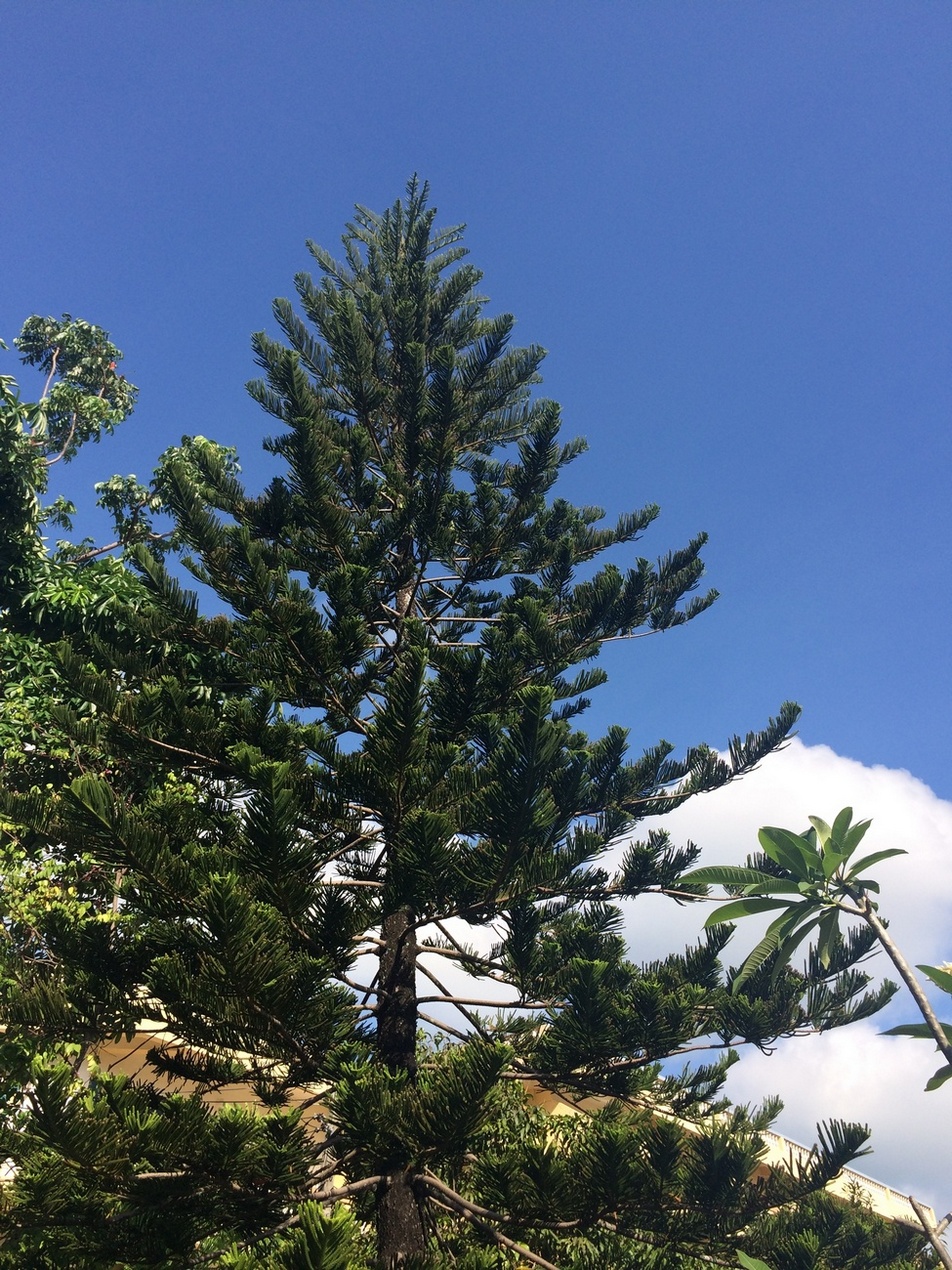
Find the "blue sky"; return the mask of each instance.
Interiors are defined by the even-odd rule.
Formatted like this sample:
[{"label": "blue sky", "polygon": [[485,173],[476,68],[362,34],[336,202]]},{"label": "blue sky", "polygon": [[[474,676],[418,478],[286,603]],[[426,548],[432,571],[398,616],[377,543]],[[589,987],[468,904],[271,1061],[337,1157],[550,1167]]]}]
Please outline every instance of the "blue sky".
[{"label": "blue sky", "polygon": [[[292,293],[292,274],[309,266],[306,237],[333,249],[354,202],[386,207],[415,170],[430,180],[443,223],[469,222],[468,242],[495,307],[516,313],[518,339],[548,347],[545,392],[563,403],[567,431],[591,442],[561,492],[616,513],[655,500],[664,513],[639,550],[656,556],[707,529],[709,579],[723,599],[689,628],[610,649],[611,686],[597,694],[589,725],[629,724],[636,747],[667,737],[680,747],[760,726],[785,697],[803,703],[802,741],[739,789],[700,802],[686,829],[718,858],[745,855],[764,819],[799,828],[808,811],[830,817],[850,799],[885,832],[921,849],[886,910],[905,922],[914,961],[949,956],[947,887],[920,884],[948,877],[952,806],[881,769],[905,768],[945,799],[952,797],[949,358],[952,323],[952,8],[942,2],[582,3],[484,0],[147,3],[46,3],[3,6],[0,336],[10,342],[27,314],[71,312],[107,327],[127,355],[123,370],[142,388],[139,409],[119,434],[60,473],[61,487],[80,503],[111,472],[148,474],[160,451],[192,432],[237,445],[251,486],[264,477],[259,441],[269,422],[242,390],[254,372],[248,335],[269,323],[272,297]],[[952,1185],[938,1104],[928,1100],[914,1131],[891,1076],[877,1102],[863,1085],[860,1106],[883,1107],[876,1172],[941,1203]],[[793,1136],[809,1136],[812,1120],[840,1112],[841,1089],[824,1099],[804,1067],[790,1099]],[[890,1049],[893,1076],[904,1080],[907,1041]],[[856,1032],[856,1069],[870,1039]],[[780,1056],[760,1091],[784,1068]]]},{"label": "blue sky", "polygon": [[306,236],[333,248],[354,202],[385,207],[415,170],[429,179],[444,222],[468,221],[470,245],[495,305],[517,314],[519,339],[548,347],[545,393],[563,402],[567,431],[587,436],[591,449],[572,471],[563,492],[615,512],[656,500],[664,513],[640,549],[654,556],[707,529],[709,578],[724,599],[691,628],[611,650],[612,681],[591,721],[630,723],[635,742],[722,743],[730,732],[759,726],[785,697],[803,703],[802,738],[864,761],[907,768],[944,795],[952,794],[949,655],[950,160],[952,13],[945,3],[450,3],[47,3],[5,7],[3,267],[0,333],[9,342],[27,313],[68,311],[105,325],[126,353],[125,372],[142,387],[141,404],[122,434],[62,474],[71,494],[116,471],[146,475],[159,451],[189,431],[237,444],[252,485],[265,418],[242,392],[253,371],[247,336],[269,322],[272,296],[290,293],[294,271],[308,267]]}]

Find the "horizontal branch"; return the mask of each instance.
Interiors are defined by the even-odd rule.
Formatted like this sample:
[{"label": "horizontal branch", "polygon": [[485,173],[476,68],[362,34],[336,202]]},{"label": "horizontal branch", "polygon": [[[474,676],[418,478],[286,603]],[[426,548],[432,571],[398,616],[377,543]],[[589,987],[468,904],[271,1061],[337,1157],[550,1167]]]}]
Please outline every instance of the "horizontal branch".
[{"label": "horizontal branch", "polygon": [[511,1239],[496,1228],[494,1221],[506,1222],[506,1218],[472,1203],[447,1186],[428,1172],[422,1179],[427,1188],[437,1193],[443,1201],[443,1205],[465,1217],[500,1245],[518,1253],[522,1258],[544,1270],[560,1270],[556,1266],[524,1246]]},{"label": "horizontal branch", "polygon": [[[98,548],[92,548],[71,558],[71,564],[82,565],[94,559],[131,544],[122,539],[117,539],[116,541]],[[156,542],[169,539],[174,531],[166,531],[164,532],[150,532],[146,537],[145,541]],[[54,462],[59,460],[50,460]]]},{"label": "horizontal branch", "polygon": [[[330,1191],[312,1191],[313,1198],[322,1205],[336,1202],[375,1187],[386,1179],[382,1176],[372,1176]],[[242,1249],[248,1249],[265,1241],[275,1235],[300,1224],[300,1214],[294,1213],[276,1225],[264,1231],[241,1245]],[[221,1250],[217,1249],[196,1258],[196,1264],[205,1264],[219,1257]]]},{"label": "horizontal branch", "polygon": [[[513,1081],[538,1083],[544,1087],[557,1086],[571,1086],[583,1090],[590,1090],[594,1081],[611,1075],[617,1072],[645,1066],[659,1062],[658,1057],[641,1056],[632,1058],[611,1060],[601,1069],[580,1072],[558,1073],[525,1069],[506,1070],[501,1073],[500,1078]],[[741,1038],[735,1038],[727,1042],[705,1042],[694,1045],[685,1045],[662,1056],[666,1061],[696,1052],[729,1049],[754,1044],[766,1054],[772,1053],[768,1043],[762,1040],[754,1041]],[[787,1037],[803,1037],[817,1034],[820,1029],[816,1027],[795,1029],[780,1035]]]},{"label": "horizontal branch", "polygon": [[[473,1013],[460,1001],[451,1002],[484,1041],[491,1042],[493,1038],[488,1034],[481,1019]],[[418,962],[417,967],[418,971],[436,987],[440,992],[450,999],[450,995],[446,987],[437,977],[432,970]]]},{"label": "horizontal branch", "polygon": [[387,1180],[384,1174],[365,1178],[353,1183],[327,1190],[317,1189],[311,1193],[316,1202],[323,1204],[334,1203],[378,1186]]},{"label": "horizontal branch", "polygon": [[418,1003],[424,1004],[443,1003],[458,1006],[463,1006],[501,1010],[523,1009],[536,1011],[549,1009],[564,1006],[564,1002],[522,1002],[518,1001],[510,1002],[486,999],[468,998],[448,994],[441,996],[424,996],[418,998]]},{"label": "horizontal branch", "polygon": [[380,890],[384,889],[384,884],[373,880],[354,879],[336,876],[331,878],[325,878],[321,879],[320,885],[325,886],[336,886],[346,888],[371,888]]},{"label": "horizontal branch", "polygon": [[428,944],[419,944],[417,948],[418,954],[430,954],[442,956],[461,963],[462,968],[467,969],[469,965],[480,967],[479,977],[493,978],[492,971],[505,972],[506,968],[502,964],[480,954],[468,952],[453,941],[454,948],[445,948],[440,946]]}]

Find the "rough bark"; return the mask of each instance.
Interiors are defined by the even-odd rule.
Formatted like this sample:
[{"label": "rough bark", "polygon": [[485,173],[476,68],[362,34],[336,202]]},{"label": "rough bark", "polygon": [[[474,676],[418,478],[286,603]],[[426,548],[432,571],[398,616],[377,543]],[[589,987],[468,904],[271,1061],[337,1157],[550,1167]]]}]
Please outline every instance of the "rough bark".
[{"label": "rough bark", "polygon": [[409,1172],[392,1175],[383,1182],[377,1192],[376,1216],[377,1220],[377,1270],[395,1270],[404,1265],[410,1255],[422,1253],[425,1248],[425,1236],[419,1204],[413,1186],[413,1177]]},{"label": "rough bark", "polygon": [[[415,976],[416,938],[412,910],[406,905],[384,918],[381,931],[384,946],[381,951],[377,1017],[377,1044],[380,1061],[393,1071],[404,1070],[415,1080],[417,1013]],[[377,1270],[392,1270],[403,1265],[409,1255],[424,1252],[425,1234],[412,1171],[393,1173],[381,1183],[377,1193]]]}]

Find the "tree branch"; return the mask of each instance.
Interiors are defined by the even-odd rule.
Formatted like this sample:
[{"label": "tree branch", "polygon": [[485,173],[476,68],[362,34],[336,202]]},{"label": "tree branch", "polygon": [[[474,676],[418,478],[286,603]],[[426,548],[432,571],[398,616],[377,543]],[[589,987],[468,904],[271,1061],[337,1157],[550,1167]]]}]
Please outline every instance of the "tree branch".
[{"label": "tree branch", "polygon": [[43,401],[47,399],[56,369],[58,360],[61,350],[59,345],[52,350],[52,354],[50,370],[44,385],[40,400]]},{"label": "tree branch", "polygon": [[[128,545],[122,538],[99,548],[93,548],[72,558],[72,562],[77,565],[82,565],[96,558]],[[156,542],[171,538],[173,531],[160,532],[149,532],[146,542]]]},{"label": "tree branch", "polygon": [[441,920],[437,919],[432,922],[443,936],[456,951],[462,962],[477,960],[491,969],[505,972],[505,966],[489,959],[485,959],[478,955],[469,954],[456,938],[449,931]]},{"label": "tree branch", "polygon": [[897,971],[910,992],[923,1018],[937,1043],[938,1048],[948,1063],[952,1066],[952,1046],[923,989],[903,955],[888,933],[887,928],[876,913],[867,895],[862,897],[862,909],[861,916],[874,931],[879,942],[893,963]]},{"label": "tree branch", "polygon": [[443,1032],[454,1037],[462,1042],[469,1042],[471,1037],[447,1024],[445,1021],[438,1019],[422,1011],[419,1011],[419,1017],[426,1022],[431,1024]]},{"label": "tree branch", "polygon": [[418,1003],[444,1003],[453,1005],[457,1007],[466,1006],[478,1008],[495,1009],[499,1011],[508,1010],[525,1010],[540,1011],[565,1004],[555,1001],[547,1003],[543,1002],[498,1001],[483,999],[459,997],[448,993],[440,996],[423,996],[418,998]]},{"label": "tree branch", "polygon": [[494,1226],[493,1221],[503,1221],[508,1220],[501,1215],[492,1213],[470,1202],[429,1173],[422,1178],[424,1185],[439,1194],[444,1202],[440,1205],[460,1214],[485,1233],[498,1244],[517,1253],[527,1261],[543,1270],[560,1270],[556,1266],[524,1246],[504,1235]]},{"label": "tree branch", "polygon": [[380,890],[384,889],[384,884],[376,881],[335,876],[330,878],[325,877],[321,879],[320,885],[325,886],[336,886],[348,888],[351,887],[358,888],[362,887],[367,888],[371,888]]},{"label": "tree branch", "polygon": [[[484,1027],[481,1020],[463,1005],[454,1003],[455,1007],[485,1041],[492,1042],[491,1038]],[[416,969],[434,984],[440,991],[448,997],[450,996],[446,988],[431,971],[422,965],[418,959]]]},{"label": "tree branch", "polygon": [[47,467],[51,466],[63,459],[75,435],[77,419],[77,411],[72,411],[71,418],[70,428],[65,441],[59,453],[52,458],[46,460]]},{"label": "tree branch", "polygon": [[311,1194],[315,1200],[322,1204],[334,1203],[338,1201],[374,1188],[375,1188],[388,1179],[383,1175],[369,1177],[329,1190],[316,1190]]},{"label": "tree branch", "polygon": [[933,1226],[925,1210],[914,1197],[910,1195],[909,1201],[917,1216],[930,1244],[936,1253],[945,1270],[952,1270],[952,1256],[938,1237],[938,1228]]}]

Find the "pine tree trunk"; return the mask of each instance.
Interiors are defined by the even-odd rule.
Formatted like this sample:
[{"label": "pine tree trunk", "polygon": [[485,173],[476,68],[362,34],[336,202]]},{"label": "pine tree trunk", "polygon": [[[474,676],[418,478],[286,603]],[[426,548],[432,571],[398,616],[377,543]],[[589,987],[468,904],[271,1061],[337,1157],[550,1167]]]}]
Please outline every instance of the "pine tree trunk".
[{"label": "pine tree trunk", "polygon": [[[379,1059],[392,1071],[405,1070],[415,1080],[417,1015],[415,978],[416,938],[412,910],[405,906],[384,918],[381,930],[384,946],[381,950],[377,1021],[377,1042]],[[392,1270],[403,1265],[409,1255],[425,1251],[425,1234],[420,1210],[413,1188],[413,1176],[409,1172],[392,1175],[378,1190],[376,1211],[377,1225],[377,1270]]]},{"label": "pine tree trunk", "polygon": [[399,1174],[390,1178],[378,1191],[376,1209],[377,1231],[377,1270],[395,1270],[404,1265],[410,1255],[422,1253],[425,1248],[425,1237],[420,1210],[412,1185],[411,1174]]}]

